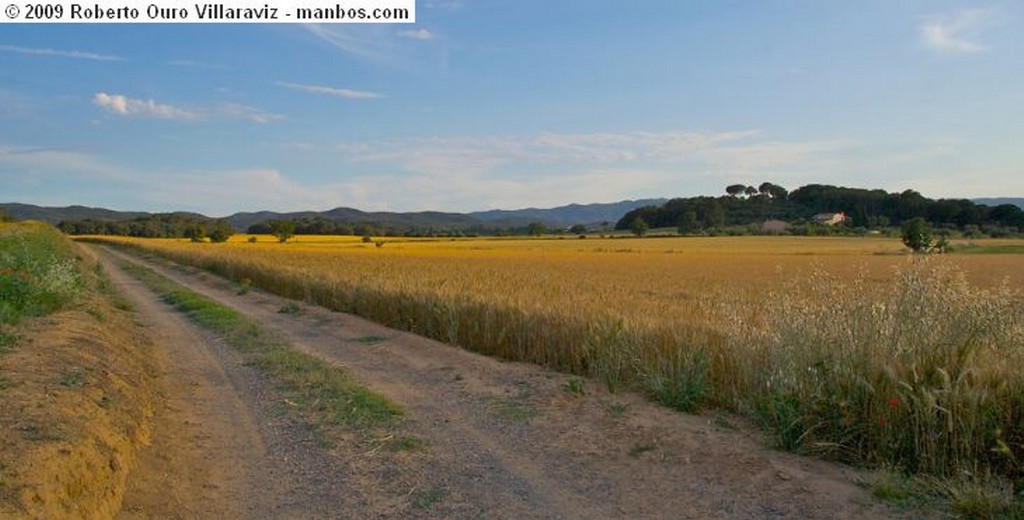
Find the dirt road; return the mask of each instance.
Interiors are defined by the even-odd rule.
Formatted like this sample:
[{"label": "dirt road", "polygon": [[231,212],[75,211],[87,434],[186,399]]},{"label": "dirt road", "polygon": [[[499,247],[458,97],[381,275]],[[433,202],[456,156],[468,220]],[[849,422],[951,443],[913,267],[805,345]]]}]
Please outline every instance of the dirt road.
[{"label": "dirt road", "polygon": [[407,415],[397,435],[423,440],[422,449],[396,455],[340,442],[329,449],[287,412],[271,386],[214,339],[202,333],[117,268],[111,259],[124,254],[105,250],[100,255],[115,283],[131,300],[166,353],[166,409],[159,411],[153,441],[131,481],[123,517],[322,518],[876,518],[895,517],[895,511],[877,504],[856,481],[857,473],[841,466],[766,449],[756,433],[719,418],[679,414],[648,403],[634,394],[609,394],[597,384],[533,366],[499,361],[340,313],[303,305],[287,309],[291,301],[257,291],[239,295],[236,287],[209,274],[183,268],[146,264],[200,293],[249,316],[289,341],[296,348],[348,368],[357,380],[404,406]]}]

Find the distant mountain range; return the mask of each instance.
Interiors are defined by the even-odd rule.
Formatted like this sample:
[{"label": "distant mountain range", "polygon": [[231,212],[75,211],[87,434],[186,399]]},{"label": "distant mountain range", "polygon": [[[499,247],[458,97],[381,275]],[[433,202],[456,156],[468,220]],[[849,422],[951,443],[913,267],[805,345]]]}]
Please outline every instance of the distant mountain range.
[{"label": "distant mountain range", "polygon": [[1024,209],[1024,198],[975,198],[973,202],[993,207],[1005,204],[1012,204]]},{"label": "distant mountain range", "polygon": [[[516,210],[495,210],[466,213],[455,213],[430,211],[418,212],[365,212],[357,209],[341,207],[325,211],[279,212],[264,211],[236,213],[225,218],[238,231],[245,231],[251,225],[275,219],[308,219],[323,218],[334,222],[357,223],[371,223],[381,226],[410,229],[426,228],[460,230],[479,228],[507,228],[524,226],[532,222],[540,222],[549,227],[556,228],[580,224],[591,226],[612,225],[626,213],[639,207],[664,204],[668,199],[642,199],[610,203],[576,204],[546,209],[531,208]],[[152,215],[146,212],[129,212],[81,206],[57,207],[45,207],[15,203],[0,203],[0,208],[15,218],[38,220],[56,224],[63,220],[124,221]],[[210,218],[199,214],[179,212],[178,215],[202,218]]]}]

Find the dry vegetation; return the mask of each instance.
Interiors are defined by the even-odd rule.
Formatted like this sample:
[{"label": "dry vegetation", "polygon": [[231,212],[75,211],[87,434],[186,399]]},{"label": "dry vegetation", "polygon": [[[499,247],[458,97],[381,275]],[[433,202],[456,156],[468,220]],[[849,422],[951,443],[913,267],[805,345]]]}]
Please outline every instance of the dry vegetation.
[{"label": "dry vegetation", "polygon": [[0,518],[67,518],[110,517],[118,511],[129,470],[135,462],[136,450],[147,437],[153,396],[152,351],[118,298],[109,292],[94,263],[78,256],[78,250],[51,227],[36,223],[0,224],[0,351]]},{"label": "dry vegetation", "polygon": [[226,244],[194,244],[171,240],[104,239],[151,251],[286,296],[369,317],[377,321],[485,353],[600,378],[610,386],[634,388],[667,405],[689,411],[715,407],[741,412],[760,421],[781,447],[920,474],[996,476],[1020,486],[1024,478],[1024,344],[1024,311],[1020,292],[1024,268],[1019,255],[962,255],[925,259],[905,255],[898,240],[875,238],[739,238],[393,241],[378,246],[350,238],[307,237],[283,245],[266,236],[250,244],[243,235]]}]

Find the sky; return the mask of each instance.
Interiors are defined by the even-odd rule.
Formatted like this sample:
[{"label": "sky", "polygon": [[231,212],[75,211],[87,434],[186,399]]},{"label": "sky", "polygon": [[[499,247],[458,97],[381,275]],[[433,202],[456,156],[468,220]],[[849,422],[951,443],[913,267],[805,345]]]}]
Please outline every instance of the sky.
[{"label": "sky", "polygon": [[728,184],[773,182],[791,189],[810,183],[899,191],[912,188],[931,198],[1024,197],[1024,3],[943,1],[657,0],[619,1],[417,0],[416,24],[252,25],[0,25],[0,201],[54,206],[81,205],[144,211],[197,211],[213,217],[258,210],[324,210],[341,206],[377,211],[517,209],[654,197],[721,195]]}]

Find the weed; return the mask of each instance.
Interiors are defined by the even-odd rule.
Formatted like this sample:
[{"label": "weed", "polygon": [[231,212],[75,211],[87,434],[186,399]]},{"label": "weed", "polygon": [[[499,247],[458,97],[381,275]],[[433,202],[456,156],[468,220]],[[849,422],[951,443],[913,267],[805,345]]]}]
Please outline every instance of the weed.
[{"label": "weed", "polygon": [[78,368],[73,368],[66,372],[58,382],[59,385],[69,388],[78,388],[83,386],[85,382],[85,374]]},{"label": "weed", "polygon": [[881,470],[878,474],[870,483],[871,490],[873,495],[878,498],[885,501],[897,502],[905,500],[912,496],[913,492],[911,483],[906,476],[891,470]]},{"label": "weed", "polygon": [[491,403],[492,408],[499,417],[516,422],[528,422],[540,414],[535,407],[525,404],[514,398],[508,397],[493,399]]},{"label": "weed", "polygon": [[427,509],[431,507],[442,500],[447,494],[445,489],[440,487],[435,487],[426,491],[415,494],[412,504],[415,509]]},{"label": "weed", "polygon": [[12,387],[13,383],[8,379],[3,377],[0,377],[0,390],[4,390]]},{"label": "weed", "polygon": [[11,351],[19,338],[18,336],[14,334],[8,333],[0,329],[0,355]]},{"label": "weed", "polygon": [[629,405],[618,401],[607,401],[604,406],[605,411],[608,415],[612,417],[617,418],[624,416],[628,409]]},{"label": "weed", "polygon": [[399,436],[388,441],[385,446],[388,450],[393,452],[412,451],[416,451],[422,448],[424,444],[422,440],[415,437],[407,436]]},{"label": "weed", "polygon": [[277,312],[283,314],[296,315],[301,313],[303,309],[301,305],[296,302],[288,302],[281,307]]},{"label": "weed", "polygon": [[572,376],[562,385],[562,389],[566,392],[579,396],[585,395],[584,382],[582,378],[576,376]]},{"label": "weed", "polygon": [[242,278],[238,283],[238,287],[236,293],[239,295],[244,295],[251,291],[253,284],[252,280],[248,278]]},{"label": "weed", "polygon": [[635,458],[639,458],[642,454],[647,452],[654,451],[657,447],[656,443],[649,442],[641,442],[635,444],[631,446],[628,452],[628,456]]},{"label": "weed", "polygon": [[366,345],[375,345],[387,341],[388,338],[378,336],[371,335],[357,338],[356,337],[353,341]]}]

